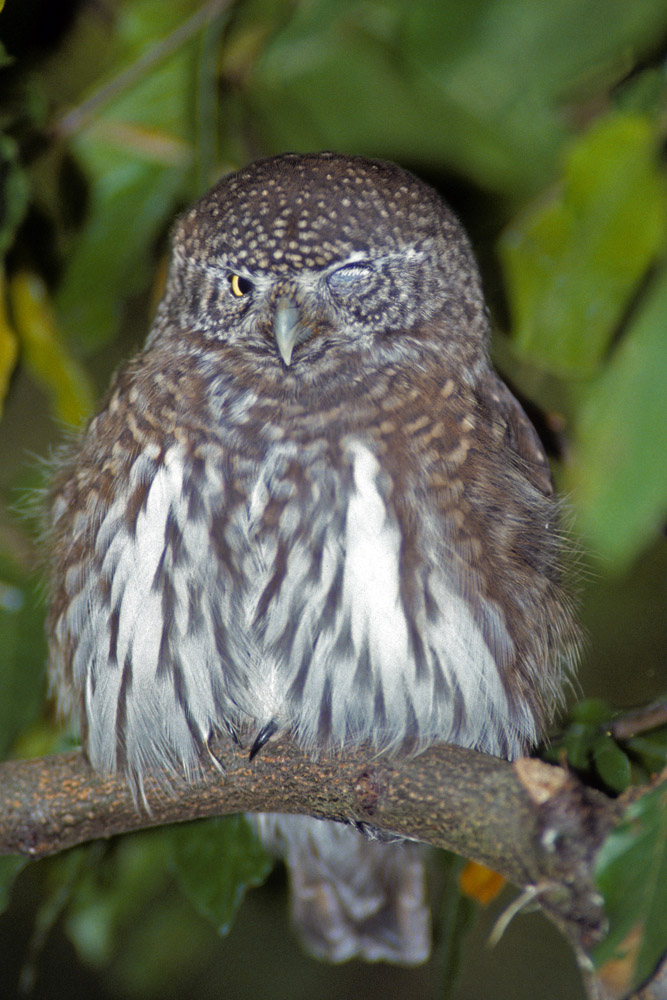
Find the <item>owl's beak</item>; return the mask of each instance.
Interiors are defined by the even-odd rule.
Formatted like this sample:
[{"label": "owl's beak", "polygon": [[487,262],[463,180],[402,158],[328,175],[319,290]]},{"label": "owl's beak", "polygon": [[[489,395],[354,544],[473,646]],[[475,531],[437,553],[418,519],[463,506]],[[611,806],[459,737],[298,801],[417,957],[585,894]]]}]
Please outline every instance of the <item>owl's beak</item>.
[{"label": "owl's beak", "polygon": [[275,340],[281,357],[286,366],[290,366],[293,350],[295,345],[308,337],[308,331],[303,327],[299,310],[289,298],[281,298],[276,305],[274,322]]}]

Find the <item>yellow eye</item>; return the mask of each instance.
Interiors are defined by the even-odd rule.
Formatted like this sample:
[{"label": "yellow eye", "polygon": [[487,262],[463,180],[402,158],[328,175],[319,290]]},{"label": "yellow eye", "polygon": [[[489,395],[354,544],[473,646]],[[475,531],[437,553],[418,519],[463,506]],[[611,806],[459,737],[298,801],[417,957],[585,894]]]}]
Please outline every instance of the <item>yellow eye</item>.
[{"label": "yellow eye", "polygon": [[249,280],[236,274],[231,274],[230,279],[232,294],[236,297],[243,297],[251,291],[253,286]]}]

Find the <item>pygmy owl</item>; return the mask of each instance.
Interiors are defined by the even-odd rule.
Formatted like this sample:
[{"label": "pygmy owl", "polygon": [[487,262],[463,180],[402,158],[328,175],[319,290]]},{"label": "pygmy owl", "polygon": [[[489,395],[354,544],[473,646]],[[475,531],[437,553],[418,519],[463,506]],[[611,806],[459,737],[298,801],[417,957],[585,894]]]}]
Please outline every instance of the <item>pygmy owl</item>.
[{"label": "pygmy owl", "polygon": [[[319,753],[365,741],[378,751],[413,752],[441,740],[512,758],[537,740],[559,699],[563,673],[577,640],[562,585],[562,539],[547,461],[535,431],[518,402],[489,365],[489,328],[477,269],[461,225],[433,189],[392,164],[328,153],[268,158],[224,178],[176,224],[167,287],[144,350],[116,375],[104,405],[63,464],[51,496],[50,674],[63,710],[79,712],[86,751],[95,770],[125,774],[140,798],[144,776],[163,768],[177,781],[196,779],[214,733],[250,732],[255,752],[275,732],[288,732],[305,749]],[[283,852],[291,871],[294,913],[312,952],[336,960],[358,955],[410,963],[423,960],[429,948],[421,859],[412,846],[368,840],[355,829],[301,817],[263,817],[258,824],[266,841]]]}]

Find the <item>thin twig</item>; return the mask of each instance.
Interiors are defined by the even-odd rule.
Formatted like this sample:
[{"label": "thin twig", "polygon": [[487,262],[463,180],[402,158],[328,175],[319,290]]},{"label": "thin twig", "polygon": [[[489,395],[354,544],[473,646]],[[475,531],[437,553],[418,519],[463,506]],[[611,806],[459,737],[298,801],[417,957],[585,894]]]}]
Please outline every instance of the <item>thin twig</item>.
[{"label": "thin twig", "polygon": [[627,740],[639,734],[667,724],[667,699],[625,714],[610,723],[609,728],[610,735],[617,740]]},{"label": "thin twig", "polygon": [[171,55],[217,16],[224,12],[234,0],[211,0],[165,37],[147,50],[133,63],[99,88],[78,106],[72,109],[59,119],[53,127],[53,131],[58,138],[67,138],[85,128],[104,105],[134,85],[152,68]]}]

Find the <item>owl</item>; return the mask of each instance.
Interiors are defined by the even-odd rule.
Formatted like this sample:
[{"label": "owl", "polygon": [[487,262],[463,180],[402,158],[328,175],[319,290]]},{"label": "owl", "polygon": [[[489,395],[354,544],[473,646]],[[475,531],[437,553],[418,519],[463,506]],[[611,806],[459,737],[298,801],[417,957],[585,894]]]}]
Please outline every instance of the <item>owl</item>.
[{"label": "owl", "polygon": [[[468,240],[456,218],[434,190],[395,165],[359,157],[324,153],[267,158],[223,178],[175,226],[166,289],[144,349],[116,375],[101,410],[62,463],[50,496],[51,601],[48,619],[51,682],[63,711],[79,716],[85,750],[96,771],[125,775],[140,803],[146,775],[160,775],[177,795],[179,783],[198,780],[215,734],[246,734],[254,756],[273,735],[286,733],[313,755],[366,743],[374,752],[412,754],[440,740],[512,759],[537,741],[560,700],[564,676],[576,652],[576,630],[563,588],[563,540],[545,452],[523,409],[489,364],[489,326],[480,280]],[[427,957],[430,935],[420,848],[370,839],[354,828],[303,817],[260,816],[257,825],[266,844],[284,856],[290,871],[295,919],[311,953],[336,961],[358,956],[411,964]]]}]

